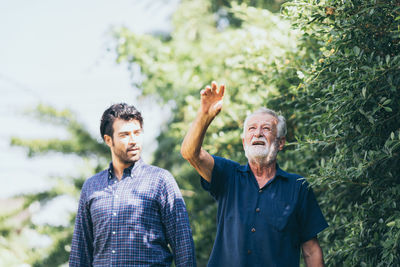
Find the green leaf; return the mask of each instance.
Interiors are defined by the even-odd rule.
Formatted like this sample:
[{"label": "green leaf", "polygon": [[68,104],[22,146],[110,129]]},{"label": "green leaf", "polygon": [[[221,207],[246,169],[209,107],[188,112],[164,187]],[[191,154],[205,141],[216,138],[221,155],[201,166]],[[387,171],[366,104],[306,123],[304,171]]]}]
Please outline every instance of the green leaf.
[{"label": "green leaf", "polygon": [[360,48],[358,46],[354,46],[353,50],[356,57],[357,56],[360,54]]},{"label": "green leaf", "polygon": [[396,222],[394,221],[392,221],[386,224],[388,227],[392,227],[396,225]]},{"label": "green leaf", "polygon": [[362,95],[365,99],[366,97],[366,87],[363,87],[362,91]]},{"label": "green leaf", "polygon": [[392,108],[386,106],[384,107],[385,111],[390,112],[392,112]]}]

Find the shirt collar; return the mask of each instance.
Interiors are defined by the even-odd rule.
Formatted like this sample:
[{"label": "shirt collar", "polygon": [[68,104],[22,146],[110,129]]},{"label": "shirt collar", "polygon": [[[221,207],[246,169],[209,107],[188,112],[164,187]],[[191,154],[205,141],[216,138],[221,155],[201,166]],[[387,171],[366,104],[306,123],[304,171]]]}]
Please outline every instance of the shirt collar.
[{"label": "shirt collar", "polygon": [[[124,169],[124,174],[128,173],[131,174],[138,168],[145,163],[144,162],[140,157],[140,159],[127,168]],[[112,160],[109,165],[108,172],[108,179],[112,179],[114,178],[114,174]]]},{"label": "shirt collar", "polygon": [[[287,173],[280,168],[278,163],[276,163],[276,172],[275,177],[279,177],[287,179],[288,177]],[[248,162],[246,165],[242,165],[237,169],[242,172],[251,172],[251,169]]]}]

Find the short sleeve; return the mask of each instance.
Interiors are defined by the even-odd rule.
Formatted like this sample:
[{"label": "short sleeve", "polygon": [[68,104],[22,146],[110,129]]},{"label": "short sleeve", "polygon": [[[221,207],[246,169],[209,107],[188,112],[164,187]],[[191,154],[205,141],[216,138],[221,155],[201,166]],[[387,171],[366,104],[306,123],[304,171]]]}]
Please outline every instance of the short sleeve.
[{"label": "short sleeve", "polygon": [[311,239],[326,228],[329,227],[324,217],[318,204],[312,189],[307,182],[302,182],[301,188],[299,197],[300,203],[299,215],[298,215],[300,226],[300,242],[303,243]]},{"label": "short sleeve", "polygon": [[207,182],[204,178],[201,178],[201,183],[203,188],[207,191],[217,200],[226,190],[229,178],[234,176],[234,171],[240,165],[233,161],[220,157],[213,155],[214,161],[214,166],[212,172],[211,183]]}]

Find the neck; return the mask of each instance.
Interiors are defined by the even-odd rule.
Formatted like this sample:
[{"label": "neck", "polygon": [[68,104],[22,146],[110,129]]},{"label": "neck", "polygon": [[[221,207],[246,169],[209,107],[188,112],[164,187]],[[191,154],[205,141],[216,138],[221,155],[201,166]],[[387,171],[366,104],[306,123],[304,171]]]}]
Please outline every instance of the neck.
[{"label": "neck", "polygon": [[260,188],[261,188],[269,181],[274,178],[274,177],[276,173],[276,160],[270,161],[269,161],[265,159],[260,161],[252,159],[253,160],[249,160],[249,165],[258,183]]},{"label": "neck", "polygon": [[116,176],[118,180],[121,180],[123,176],[123,173],[124,169],[125,169],[132,165],[132,163],[125,163],[118,160],[114,160],[112,161],[114,173],[115,177]]}]

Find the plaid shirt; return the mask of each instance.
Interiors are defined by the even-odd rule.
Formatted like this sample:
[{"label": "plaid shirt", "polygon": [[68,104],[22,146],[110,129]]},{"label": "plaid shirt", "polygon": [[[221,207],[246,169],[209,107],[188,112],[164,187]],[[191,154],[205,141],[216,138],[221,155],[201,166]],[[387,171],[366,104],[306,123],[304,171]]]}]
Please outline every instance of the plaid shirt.
[{"label": "plaid shirt", "polygon": [[[112,162],[109,169],[101,172],[88,179],[84,184],[82,189],[72,242],[69,262],[69,266],[170,266],[174,257],[176,267],[182,266],[187,267],[196,266],[194,254],[194,246],[185,204],[179,189],[172,175],[166,170],[146,164],[140,159],[131,167],[124,170],[123,178],[119,181],[113,174]],[[168,245],[172,248],[173,254],[171,252]]]}]

